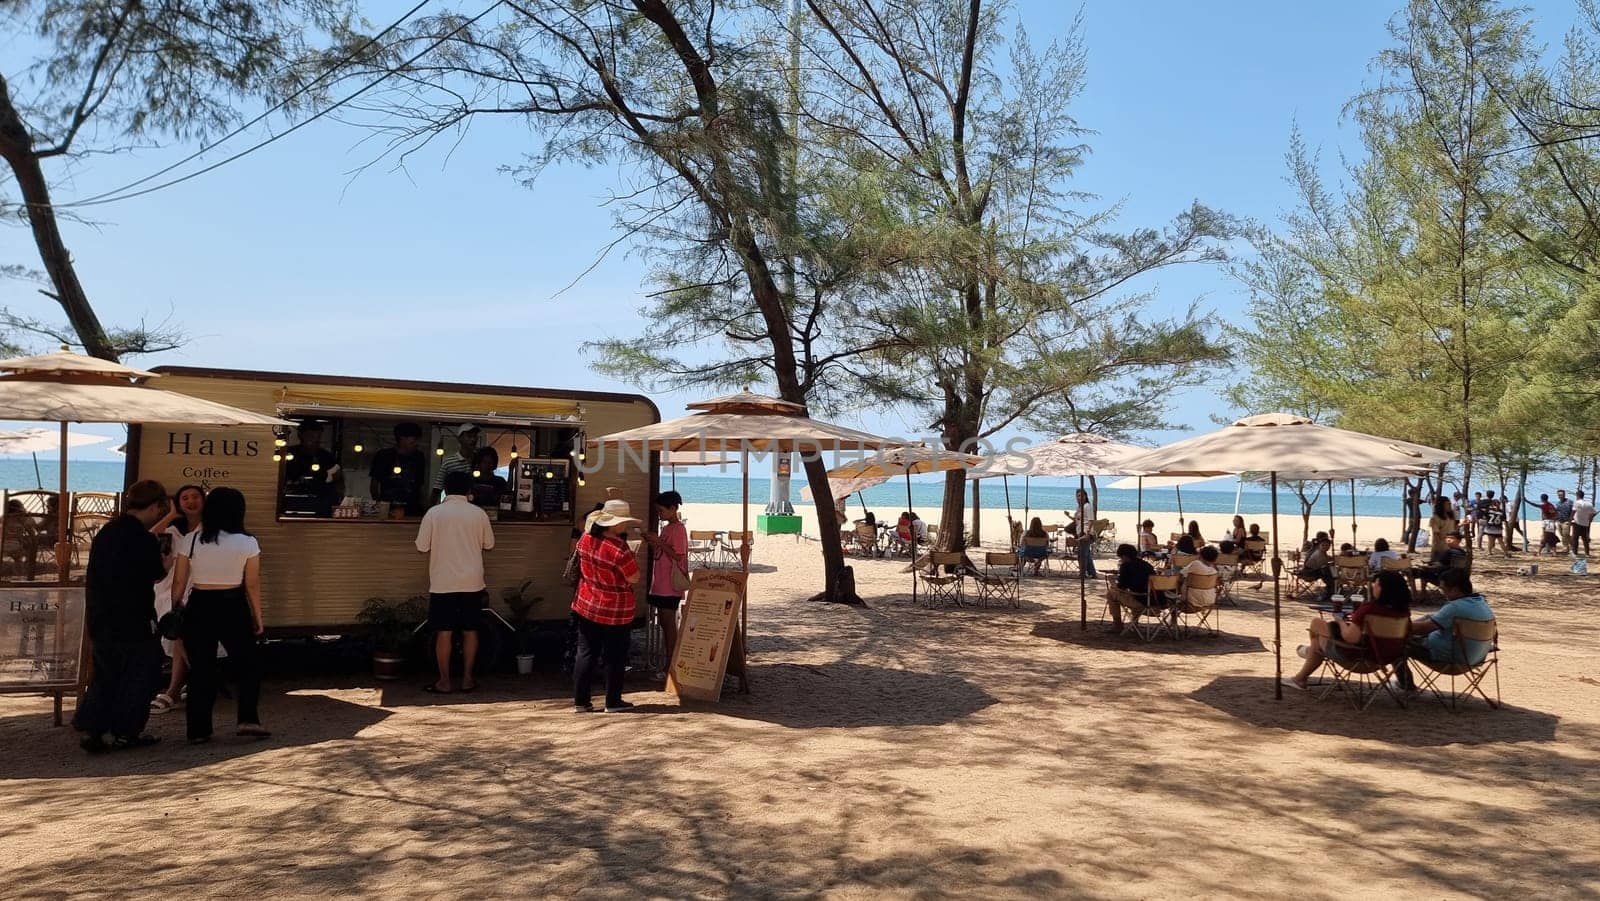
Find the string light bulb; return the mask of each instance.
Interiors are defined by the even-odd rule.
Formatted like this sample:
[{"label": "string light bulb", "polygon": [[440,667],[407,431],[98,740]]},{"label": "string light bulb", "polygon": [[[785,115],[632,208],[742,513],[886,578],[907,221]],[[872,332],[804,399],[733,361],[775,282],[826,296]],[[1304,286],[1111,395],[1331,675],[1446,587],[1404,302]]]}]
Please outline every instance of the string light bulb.
[{"label": "string light bulb", "polygon": [[436,456],[440,456],[440,457],[444,456],[445,452],[444,448],[442,446],[435,449]]},{"label": "string light bulb", "polygon": [[577,485],[581,487],[586,485],[586,480],[580,476],[577,480]]},{"label": "string light bulb", "polygon": [[281,454],[274,453],[272,457],[274,462],[282,462],[283,458]]},{"label": "string light bulb", "polygon": [[292,461],[295,459],[295,455],[292,453],[284,455],[284,459],[288,461]]},{"label": "string light bulb", "polygon": [[286,439],[279,437],[281,438],[276,438],[274,443],[276,447],[282,448],[287,446],[287,442]]},{"label": "string light bulb", "polygon": [[361,443],[357,443],[353,445],[353,451],[356,453],[360,453],[364,451],[364,447]]},{"label": "string light bulb", "polygon": [[402,474],[402,467],[397,465],[393,467],[392,472],[394,475],[398,475]]},{"label": "string light bulb", "polygon": [[476,469],[472,470],[472,475],[475,479],[481,477],[481,471]]},{"label": "string light bulb", "polygon": [[313,472],[318,472],[322,469],[319,463],[312,463],[309,469]]},{"label": "string light bulb", "polygon": [[545,479],[554,479],[554,472],[546,470],[545,475]]}]

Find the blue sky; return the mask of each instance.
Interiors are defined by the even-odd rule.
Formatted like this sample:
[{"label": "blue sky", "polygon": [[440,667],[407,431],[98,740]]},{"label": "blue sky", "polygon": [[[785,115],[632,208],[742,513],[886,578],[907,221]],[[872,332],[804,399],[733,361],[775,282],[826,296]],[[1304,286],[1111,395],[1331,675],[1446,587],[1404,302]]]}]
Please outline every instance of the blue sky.
[{"label": "blue sky", "polygon": [[[185,184],[130,201],[94,208],[94,225],[66,224],[65,233],[88,291],[106,322],[172,319],[193,337],[182,350],[137,362],[635,391],[591,371],[579,348],[585,340],[637,331],[645,259],[617,253],[562,294],[613,237],[609,214],[598,205],[615,174],[607,168],[551,171],[530,191],[497,170],[534,144],[523,127],[508,121],[478,123],[447,159],[442,148],[421,154],[403,171],[380,167],[351,175],[375,153],[359,131],[326,119],[263,151]],[[1357,149],[1351,132],[1341,128],[1341,105],[1369,79],[1368,63],[1387,40],[1385,24],[1399,2],[1293,3],[1241,0],[1225,3],[1090,0],[1083,6],[1089,56],[1087,89],[1073,111],[1080,124],[1097,132],[1077,188],[1123,203],[1124,226],[1160,225],[1195,199],[1236,215],[1271,220],[1294,203],[1282,161],[1294,122],[1329,161]],[[1242,291],[1217,270],[1173,269],[1138,287],[1158,290],[1161,308],[1179,309],[1197,300],[1218,319],[1243,317]],[[58,202],[86,197],[144,176],[191,149],[94,159],[55,189]],[[1076,8],[1046,0],[1027,0],[1016,7],[1036,44],[1060,33]],[[1178,397],[1178,420],[1201,430],[1226,407],[1206,388]],[[848,418],[868,429],[919,435],[923,424],[901,414],[863,411]],[[38,264],[25,229],[0,229],[0,263]],[[45,317],[54,310],[28,286],[0,283],[0,304]],[[1571,4],[1560,2],[1539,13],[1538,39],[1555,44],[1571,19]],[[678,415],[688,397],[652,392],[665,417]],[[382,4],[370,12],[376,22],[394,14]],[[1147,435],[1152,444],[1179,436]]]}]

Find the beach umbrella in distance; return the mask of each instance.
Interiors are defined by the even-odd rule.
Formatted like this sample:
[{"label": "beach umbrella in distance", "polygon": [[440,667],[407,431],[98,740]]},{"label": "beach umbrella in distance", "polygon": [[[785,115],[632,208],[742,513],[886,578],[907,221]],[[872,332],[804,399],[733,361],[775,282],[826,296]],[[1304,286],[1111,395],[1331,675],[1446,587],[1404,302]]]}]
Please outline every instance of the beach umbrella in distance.
[{"label": "beach umbrella in distance", "polygon": [[[745,391],[737,394],[695,402],[685,406],[698,412],[671,420],[591,438],[586,446],[593,449],[608,448],[619,452],[648,453],[738,454],[742,475],[741,531],[748,533],[749,479],[748,454],[768,452],[818,454],[851,450],[873,450],[897,445],[895,441],[858,430],[812,419],[803,405]],[[748,633],[748,605],[742,605],[741,642]],[[748,554],[742,555],[742,569],[747,580],[749,572]],[[748,677],[741,672],[741,684],[748,689]]]},{"label": "beach umbrella in distance", "polygon": [[[829,471],[830,479],[886,479],[902,474],[905,478],[908,512],[914,512],[910,479],[910,475],[961,470],[974,471],[984,466],[986,458],[924,445],[911,445],[884,450],[867,458],[837,467]],[[916,528],[912,526],[911,533],[913,571],[919,565]],[[916,578],[914,572],[912,599],[916,601]]]},{"label": "beach umbrella in distance", "polygon": [[1218,430],[1161,447],[1129,460],[1127,465],[1147,474],[1169,476],[1215,476],[1253,472],[1268,473],[1271,495],[1274,591],[1275,698],[1282,699],[1281,583],[1282,560],[1279,550],[1277,484],[1280,472],[1303,473],[1343,472],[1358,469],[1388,469],[1442,462],[1456,456],[1448,451],[1316,424],[1308,418],[1286,413],[1268,413],[1243,418]]},{"label": "beach umbrella in distance", "polygon": [[[0,360],[0,419],[59,422],[59,489],[64,501],[67,491],[69,422],[164,423],[205,424],[227,426],[290,426],[294,423],[255,412],[160,389],[149,384],[160,378],[156,374],[60,349],[54,353]],[[56,552],[61,583],[67,583],[70,563],[67,516],[59,516]]]},{"label": "beach umbrella in distance", "polygon": [[[37,487],[42,488],[42,475],[38,466],[37,452],[57,448],[62,438],[50,429],[32,428],[13,432],[0,432],[0,455],[31,455],[34,464]],[[67,447],[80,447],[109,442],[110,437],[69,430],[66,440]]]},{"label": "beach umbrella in distance", "polygon": [[[1025,472],[1025,520],[1028,515],[1028,503],[1032,476],[1078,477],[1080,491],[1085,489],[1084,481],[1087,477],[1138,474],[1140,470],[1127,466],[1128,458],[1144,453],[1147,449],[1119,442],[1091,433],[1073,433],[1013,452],[1015,456],[1032,460]],[[1087,629],[1086,574],[1083,561],[1093,550],[1087,550],[1079,556],[1080,608],[1080,629]],[[1093,524],[1078,523],[1079,541],[1083,540],[1086,527]]]}]

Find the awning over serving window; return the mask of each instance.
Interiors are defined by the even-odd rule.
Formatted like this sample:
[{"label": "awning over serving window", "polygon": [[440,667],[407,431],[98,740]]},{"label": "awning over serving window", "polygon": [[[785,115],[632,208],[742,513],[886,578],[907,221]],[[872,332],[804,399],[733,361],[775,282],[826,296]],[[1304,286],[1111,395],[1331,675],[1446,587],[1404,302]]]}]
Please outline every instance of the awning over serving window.
[{"label": "awning over serving window", "polygon": [[436,422],[473,422],[486,426],[523,427],[552,426],[582,427],[583,409],[576,401],[533,397],[511,397],[443,391],[419,391],[357,386],[298,386],[278,392],[276,409],[279,415],[302,416],[343,416],[406,419]]}]

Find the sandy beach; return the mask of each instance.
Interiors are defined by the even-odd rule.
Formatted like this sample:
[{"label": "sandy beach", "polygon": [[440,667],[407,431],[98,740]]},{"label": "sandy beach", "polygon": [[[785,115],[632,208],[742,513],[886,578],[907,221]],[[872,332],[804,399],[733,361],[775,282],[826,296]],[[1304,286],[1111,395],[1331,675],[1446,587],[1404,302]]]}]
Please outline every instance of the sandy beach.
[{"label": "sandy beach", "polygon": [[[787,537],[757,540],[751,589],[751,694],[685,705],[652,684],[632,684],[633,713],[576,716],[559,675],[494,676],[474,695],[438,698],[421,693],[422,675],[386,685],[359,673],[269,680],[262,715],[277,735],[263,744],[228,738],[202,749],[183,744],[181,714],[153,719],[161,747],[88,759],[70,730],[51,728],[48,700],[0,696],[1,883],[5,897],[327,897],[683,897],[1468,898],[1530,892],[1544,899],[1600,895],[1600,662],[1600,639],[1585,625],[1600,593],[1594,577],[1515,577],[1515,562],[1481,561],[1479,579],[1501,618],[1503,709],[1450,710],[1429,699],[1402,709],[1385,699],[1360,714],[1339,698],[1273,697],[1271,587],[1242,589],[1240,607],[1222,611],[1220,637],[1145,645],[1098,629],[1099,596],[1090,592],[1090,629],[1080,631],[1078,583],[1053,576],[1026,582],[1020,609],[914,607],[902,561],[854,561],[866,608],[806,602],[822,585],[815,543]],[[1285,603],[1286,667],[1311,611],[1301,603]],[[697,526],[714,511],[692,508]]]}]

